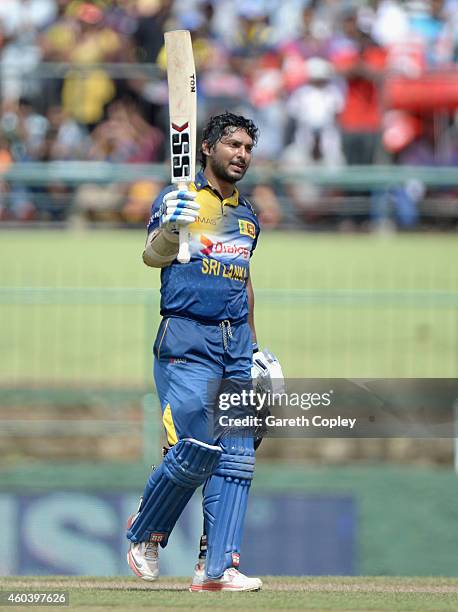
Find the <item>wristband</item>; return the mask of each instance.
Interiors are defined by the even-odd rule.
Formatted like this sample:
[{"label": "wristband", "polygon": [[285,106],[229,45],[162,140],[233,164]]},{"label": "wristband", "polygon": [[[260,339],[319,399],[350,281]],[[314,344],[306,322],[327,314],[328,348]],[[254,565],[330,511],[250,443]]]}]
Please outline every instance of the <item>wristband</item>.
[{"label": "wristband", "polygon": [[259,351],[259,348],[257,342],[253,342],[252,344],[252,348],[253,354]]}]

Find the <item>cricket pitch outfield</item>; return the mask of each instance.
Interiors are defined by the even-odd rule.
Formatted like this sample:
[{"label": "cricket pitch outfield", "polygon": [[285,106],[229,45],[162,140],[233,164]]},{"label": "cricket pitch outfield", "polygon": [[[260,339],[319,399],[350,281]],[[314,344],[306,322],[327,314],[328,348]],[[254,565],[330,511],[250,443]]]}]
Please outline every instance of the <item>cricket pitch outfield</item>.
[{"label": "cricket pitch outfield", "polygon": [[[256,296],[256,325],[260,341],[276,353],[289,377],[455,377],[457,370],[457,337],[458,276],[452,262],[458,260],[458,242],[454,235],[399,235],[388,238],[366,235],[318,235],[302,233],[265,232],[253,259],[253,280]],[[159,271],[144,266],[140,257],[144,241],[144,231],[44,232],[13,231],[3,234],[0,243],[0,259],[7,264],[0,271],[0,317],[9,323],[0,333],[0,359],[4,365],[0,381],[9,385],[66,386],[70,380],[84,387],[100,385],[150,386],[150,349],[159,320]],[[40,357],[45,349],[46,359]]]},{"label": "cricket pitch outfield", "polygon": [[[57,608],[74,612],[86,610],[106,610],[116,608],[122,610],[135,610],[140,608],[177,610],[186,608],[220,610],[232,609],[243,610],[257,609],[272,610],[284,609],[291,610],[362,610],[391,611],[400,610],[425,611],[458,610],[458,578],[370,577],[263,577],[264,589],[257,593],[188,593],[189,579],[166,577],[155,583],[142,582],[135,578],[117,577],[63,577],[59,576],[37,577],[22,577],[0,578],[0,590],[4,599],[6,592],[68,591],[69,595],[69,606],[62,606]],[[0,610],[30,610],[30,606],[0,606]],[[56,605],[49,607],[45,609],[56,609]]]}]

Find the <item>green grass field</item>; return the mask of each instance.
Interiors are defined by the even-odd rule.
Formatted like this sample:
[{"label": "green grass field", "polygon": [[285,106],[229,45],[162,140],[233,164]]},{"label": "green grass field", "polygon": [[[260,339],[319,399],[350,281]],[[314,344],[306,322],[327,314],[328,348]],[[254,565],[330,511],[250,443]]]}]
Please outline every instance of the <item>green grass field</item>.
[{"label": "green grass field", "polygon": [[[135,610],[141,608],[160,610],[184,609],[239,610],[261,609],[268,610],[320,610],[425,611],[458,610],[458,580],[445,578],[367,578],[327,577],[313,578],[265,577],[263,591],[256,593],[188,593],[187,588],[190,580],[178,578],[163,578],[158,583],[148,584],[133,578],[74,578],[60,577],[38,578],[27,577],[0,579],[0,591],[69,591],[70,607],[58,607],[76,612],[90,609],[95,611],[108,609]],[[14,606],[0,609],[30,610],[31,607]],[[54,605],[45,609],[55,609]]]},{"label": "green grass field", "polygon": [[[256,293],[256,316],[259,340],[280,356],[288,377],[453,377],[458,373],[458,242],[453,235],[403,235],[388,237],[361,235],[311,235],[304,233],[266,233],[261,239],[253,261],[252,277]],[[159,271],[145,268],[140,259],[144,238],[142,231],[97,231],[82,233],[63,231],[12,231],[1,234],[0,315],[3,324],[0,334],[1,384],[48,386],[88,384],[111,386],[143,386],[149,384],[151,343],[158,323],[158,299]]]}]

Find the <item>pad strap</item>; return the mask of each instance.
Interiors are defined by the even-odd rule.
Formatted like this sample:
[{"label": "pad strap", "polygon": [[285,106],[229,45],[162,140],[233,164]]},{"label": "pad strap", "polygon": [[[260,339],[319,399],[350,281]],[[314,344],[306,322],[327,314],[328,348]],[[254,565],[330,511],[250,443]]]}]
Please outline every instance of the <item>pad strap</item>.
[{"label": "pad strap", "polygon": [[216,475],[227,477],[226,479],[230,482],[233,479],[241,479],[250,480],[253,478],[254,466],[254,456],[236,456],[225,453],[223,453],[219,463],[215,471]]}]

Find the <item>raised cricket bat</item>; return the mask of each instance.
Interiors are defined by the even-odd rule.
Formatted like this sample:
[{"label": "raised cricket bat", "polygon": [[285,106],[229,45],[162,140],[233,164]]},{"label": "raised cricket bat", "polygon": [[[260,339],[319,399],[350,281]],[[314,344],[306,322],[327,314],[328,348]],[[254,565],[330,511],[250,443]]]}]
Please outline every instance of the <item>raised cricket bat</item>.
[{"label": "raised cricket bat", "polygon": [[[177,189],[184,190],[189,189],[189,184],[195,180],[195,162],[197,109],[196,78],[192,46],[190,32],[186,30],[177,30],[164,33],[167,65],[170,136],[171,162],[171,182],[177,185]],[[179,245],[178,262],[183,263],[188,263],[190,259],[189,246],[189,234],[188,227],[179,229]]]}]

